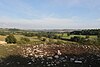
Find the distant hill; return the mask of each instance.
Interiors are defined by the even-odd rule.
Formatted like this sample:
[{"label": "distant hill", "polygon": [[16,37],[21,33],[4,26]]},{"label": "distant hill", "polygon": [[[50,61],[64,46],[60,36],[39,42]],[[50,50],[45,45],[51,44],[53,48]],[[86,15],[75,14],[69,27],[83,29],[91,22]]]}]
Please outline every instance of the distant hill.
[{"label": "distant hill", "polygon": [[70,32],[78,30],[79,29],[45,29],[43,30],[38,30],[36,31],[48,32]]},{"label": "distant hill", "polygon": [[78,31],[82,29],[23,29],[11,28],[0,28],[0,31],[24,31],[35,32],[33,31],[38,32],[67,32]]}]

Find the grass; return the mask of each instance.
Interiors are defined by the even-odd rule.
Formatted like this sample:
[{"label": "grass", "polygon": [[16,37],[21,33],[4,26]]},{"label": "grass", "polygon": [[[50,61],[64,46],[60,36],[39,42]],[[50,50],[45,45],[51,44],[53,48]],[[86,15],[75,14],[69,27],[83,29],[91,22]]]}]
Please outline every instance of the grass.
[{"label": "grass", "polygon": [[17,40],[19,41],[21,37],[26,37],[22,35],[14,35]]},{"label": "grass", "polygon": [[20,38],[23,37],[29,38],[31,41],[41,41],[36,37],[38,36],[28,37],[21,35],[14,35],[18,42],[19,40],[20,42]]},{"label": "grass", "polygon": [[0,57],[5,57],[9,55],[16,54],[17,54],[17,48],[16,50],[17,46],[15,45],[9,45],[3,46],[5,45],[0,45]]},{"label": "grass", "polygon": [[1,36],[0,34],[0,41],[5,41],[6,36]]}]

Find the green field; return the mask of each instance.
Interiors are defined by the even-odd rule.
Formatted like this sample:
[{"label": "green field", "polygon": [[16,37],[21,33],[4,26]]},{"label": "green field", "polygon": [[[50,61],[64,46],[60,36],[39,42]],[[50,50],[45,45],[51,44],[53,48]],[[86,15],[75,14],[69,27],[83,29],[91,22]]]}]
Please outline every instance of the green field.
[{"label": "green field", "polygon": [[[72,37],[77,36],[82,37],[86,37],[86,35],[72,35],[68,36],[67,33],[63,33],[65,34],[56,34],[57,36],[61,36],[62,38],[69,39]],[[89,35],[90,38],[97,38],[97,36],[93,35]]]}]

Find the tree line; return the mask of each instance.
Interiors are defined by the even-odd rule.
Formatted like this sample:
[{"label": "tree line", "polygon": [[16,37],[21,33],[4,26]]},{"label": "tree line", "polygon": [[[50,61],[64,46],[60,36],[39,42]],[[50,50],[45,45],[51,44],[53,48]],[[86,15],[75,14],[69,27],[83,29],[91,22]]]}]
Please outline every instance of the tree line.
[{"label": "tree line", "polygon": [[79,35],[98,35],[100,31],[100,29],[87,29],[83,30],[70,32],[70,34]]}]

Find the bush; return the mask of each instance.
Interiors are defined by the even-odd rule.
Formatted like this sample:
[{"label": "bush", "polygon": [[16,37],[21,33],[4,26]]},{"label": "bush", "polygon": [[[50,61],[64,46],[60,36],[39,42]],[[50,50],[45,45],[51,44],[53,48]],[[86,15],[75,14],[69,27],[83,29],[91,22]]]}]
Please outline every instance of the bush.
[{"label": "bush", "polygon": [[16,39],[14,36],[14,35],[11,34],[9,35],[5,38],[5,41],[8,43],[14,43],[15,44],[17,40]]},{"label": "bush", "polygon": [[72,41],[79,42],[83,39],[83,37],[75,36],[73,38],[72,36],[70,40]]},{"label": "bush", "polygon": [[42,39],[40,40],[45,42],[46,40],[46,38],[40,38]]},{"label": "bush", "polygon": [[21,41],[30,42],[30,39],[29,38],[21,37],[20,41],[21,39]]},{"label": "bush", "polygon": [[72,36],[70,40],[76,42],[77,42],[84,45],[96,45],[97,43],[96,39],[89,39],[89,37],[87,35],[85,38],[83,37],[74,36],[73,38]]},{"label": "bush", "polygon": [[20,41],[17,41],[17,44],[29,44],[30,43],[30,39],[28,38],[22,37],[21,36]]}]

